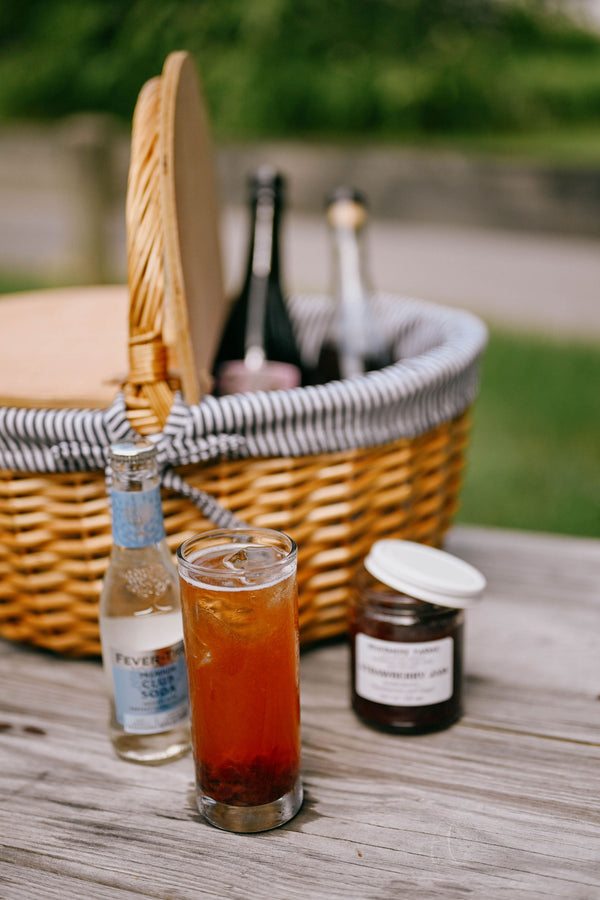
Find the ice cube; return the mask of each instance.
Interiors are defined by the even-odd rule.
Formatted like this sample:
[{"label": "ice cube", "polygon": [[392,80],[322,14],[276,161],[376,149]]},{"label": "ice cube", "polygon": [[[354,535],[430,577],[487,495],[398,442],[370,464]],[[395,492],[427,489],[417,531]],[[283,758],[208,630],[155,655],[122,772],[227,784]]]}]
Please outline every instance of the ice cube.
[{"label": "ice cube", "polygon": [[245,550],[242,549],[229,556],[223,558],[223,564],[229,568],[236,570],[244,570],[246,565],[247,555]]},{"label": "ice cube", "polygon": [[224,558],[223,564],[229,568],[239,571],[247,572],[259,569],[276,563],[280,558],[276,550],[270,547],[256,546],[247,546],[240,549],[231,555]]}]

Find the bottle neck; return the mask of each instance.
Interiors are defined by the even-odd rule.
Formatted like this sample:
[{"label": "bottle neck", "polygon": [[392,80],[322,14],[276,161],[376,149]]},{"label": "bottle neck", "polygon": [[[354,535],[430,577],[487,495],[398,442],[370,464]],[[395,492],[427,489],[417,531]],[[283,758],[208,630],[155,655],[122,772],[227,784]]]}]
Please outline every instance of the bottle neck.
[{"label": "bottle neck", "polygon": [[122,485],[113,486],[111,493],[112,509],[112,531],[113,541],[116,546],[126,549],[139,549],[159,544],[165,539],[165,531],[160,491],[158,480],[153,479],[156,483],[148,485],[141,489],[131,489],[131,483],[126,488]]},{"label": "bottle neck", "polygon": [[358,199],[345,197],[330,203],[327,213],[333,244],[335,283],[334,288],[337,304],[335,330],[336,336],[339,374],[343,378],[355,377],[373,369],[379,369],[393,362],[393,348],[382,327],[375,316],[371,304],[372,292],[366,266],[365,228],[367,217],[366,207]]},{"label": "bottle neck", "polygon": [[353,377],[364,373],[365,359],[369,354],[369,326],[367,305],[370,292],[364,270],[363,259],[362,236],[360,230],[349,223],[338,223],[331,226],[334,255],[334,290],[337,306],[337,330],[339,346],[339,357],[340,373],[343,378]]},{"label": "bottle neck", "polygon": [[350,313],[361,313],[365,308],[370,291],[366,280],[363,264],[363,252],[359,234],[355,229],[345,226],[338,226],[333,230],[333,234],[336,262],[336,294],[341,304]]},{"label": "bottle neck", "polygon": [[280,272],[279,253],[279,233],[281,213],[281,200],[274,191],[263,189],[253,196],[251,206],[251,230],[249,252],[245,278],[246,288],[253,278],[264,278],[274,281],[278,281]]},{"label": "bottle neck", "polygon": [[280,203],[272,190],[261,189],[253,202],[253,222],[245,287],[248,297],[245,355],[246,359],[254,357],[254,363],[265,358],[264,338],[268,291],[270,286],[279,287],[279,245],[278,236]]}]

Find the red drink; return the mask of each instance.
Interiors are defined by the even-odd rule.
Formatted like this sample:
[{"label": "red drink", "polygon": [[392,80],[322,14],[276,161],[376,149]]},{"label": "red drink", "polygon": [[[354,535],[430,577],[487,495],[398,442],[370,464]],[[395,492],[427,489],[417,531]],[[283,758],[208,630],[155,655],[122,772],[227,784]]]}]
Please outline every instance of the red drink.
[{"label": "red drink", "polygon": [[300,771],[299,655],[295,544],[285,536],[262,528],[202,534],[185,543],[178,552],[186,655],[190,692],[193,743],[199,808],[215,824],[237,831],[262,830],[281,824],[297,812],[302,799]]}]

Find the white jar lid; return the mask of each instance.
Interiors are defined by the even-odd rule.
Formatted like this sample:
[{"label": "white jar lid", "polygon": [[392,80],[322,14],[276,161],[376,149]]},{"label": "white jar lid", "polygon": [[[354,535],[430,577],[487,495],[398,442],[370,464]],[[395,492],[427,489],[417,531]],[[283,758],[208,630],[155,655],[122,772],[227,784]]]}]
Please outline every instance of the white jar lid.
[{"label": "white jar lid", "polygon": [[416,542],[394,539],[385,539],[374,543],[365,561],[365,569],[378,580],[398,591],[428,602],[452,608],[464,608],[476,605],[480,600],[486,585],[485,577],[474,567],[449,553]]}]

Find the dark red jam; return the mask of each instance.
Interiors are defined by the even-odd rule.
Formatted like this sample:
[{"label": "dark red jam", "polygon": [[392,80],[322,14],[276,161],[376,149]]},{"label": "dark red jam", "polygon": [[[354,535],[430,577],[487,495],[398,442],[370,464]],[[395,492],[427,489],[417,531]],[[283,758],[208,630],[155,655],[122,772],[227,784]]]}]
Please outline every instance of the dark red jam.
[{"label": "dark red jam", "polygon": [[260,805],[274,801],[293,789],[299,775],[299,760],[276,749],[270,755],[256,756],[250,761],[245,760],[241,762],[228,761],[219,766],[214,766],[206,762],[199,761],[196,766],[197,782],[203,792],[211,798],[230,805],[241,806]]},{"label": "dark red jam", "polygon": [[398,592],[376,580],[362,567],[355,580],[349,610],[349,632],[351,651],[352,706],[356,714],[367,724],[389,731],[408,734],[419,734],[443,729],[455,722],[462,715],[463,624],[464,610],[439,606]]}]

